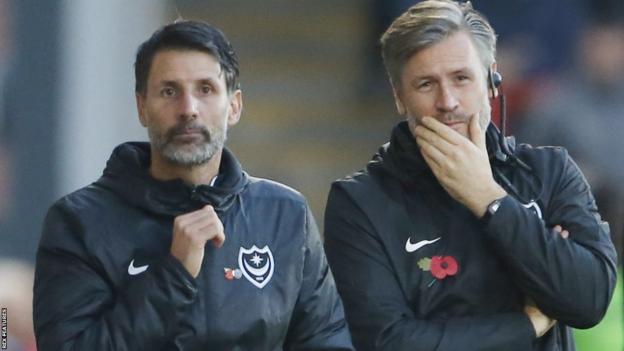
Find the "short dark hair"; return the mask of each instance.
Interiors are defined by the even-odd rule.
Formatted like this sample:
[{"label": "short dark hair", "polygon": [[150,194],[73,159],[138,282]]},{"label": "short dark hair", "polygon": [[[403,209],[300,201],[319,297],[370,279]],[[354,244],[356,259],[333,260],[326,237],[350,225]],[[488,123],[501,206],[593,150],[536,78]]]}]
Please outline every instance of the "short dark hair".
[{"label": "short dark hair", "polygon": [[239,72],[238,58],[230,43],[222,32],[215,27],[203,22],[195,21],[177,21],[160,28],[146,41],[140,45],[137,51],[135,65],[135,92],[144,95],[147,91],[147,82],[154,56],[160,51],[171,49],[188,50],[197,50],[213,55],[219,62],[221,69],[225,76],[226,86],[229,93],[241,88],[238,80]]}]

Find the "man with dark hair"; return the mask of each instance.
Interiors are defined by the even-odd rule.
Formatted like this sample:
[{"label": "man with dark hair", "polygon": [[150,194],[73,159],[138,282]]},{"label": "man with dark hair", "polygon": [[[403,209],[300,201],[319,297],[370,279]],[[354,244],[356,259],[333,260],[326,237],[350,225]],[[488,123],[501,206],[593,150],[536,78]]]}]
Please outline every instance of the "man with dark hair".
[{"label": "man with dark hair", "polygon": [[344,305],[356,349],[361,350],[467,351],[472,350],[574,350],[571,328],[587,328],[599,323],[608,306],[616,283],[616,256],[607,224],[602,222],[586,180],[563,148],[517,146],[491,123],[489,97],[497,98],[501,77],[496,71],[495,56],[496,35],[487,21],[467,3],[445,0],[425,0],[413,6],[395,20],[381,38],[382,52],[398,111],[406,119],[395,127],[389,140],[363,170],[334,183],[329,195],[325,219],[325,247]]},{"label": "man with dark hair", "polygon": [[340,300],[323,252],[317,227],[304,198],[297,192],[281,184],[247,175],[232,153],[224,146],[227,129],[238,122],[243,106],[238,80],[238,62],[233,49],[219,30],[204,23],[184,21],[168,25],[159,30],[139,48],[136,60],[136,100],[140,122],[148,131],[150,143],[124,143],[114,150],[101,178],[89,186],[62,198],[52,206],[47,215],[37,256],[34,301],[35,330],[39,350],[53,350],[352,350],[351,343]]}]

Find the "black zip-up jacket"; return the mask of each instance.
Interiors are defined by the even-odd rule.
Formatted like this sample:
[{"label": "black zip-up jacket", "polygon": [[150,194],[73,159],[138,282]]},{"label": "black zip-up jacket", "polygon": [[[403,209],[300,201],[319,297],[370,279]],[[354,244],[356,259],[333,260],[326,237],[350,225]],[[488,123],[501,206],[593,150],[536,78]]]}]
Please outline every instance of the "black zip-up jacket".
[{"label": "black zip-up jacket", "polygon": [[[150,151],[148,143],[125,143],[115,149],[103,174],[97,182],[63,198],[51,207],[46,218],[37,257],[34,293],[34,318],[38,349],[44,351],[67,350],[304,350],[352,350],[341,302],[325,257],[317,228],[304,198],[294,190],[274,182],[247,176],[231,153],[224,148],[218,177],[214,186],[202,185],[193,187],[179,180],[160,182],[148,175]],[[200,274],[195,280],[170,253],[174,217],[200,208],[212,204],[224,226],[226,241],[220,249],[207,244]]]},{"label": "black zip-up jacket", "polygon": [[[464,206],[450,197],[440,185],[422,157],[406,123],[402,122],[394,128],[390,142],[382,146],[365,170],[335,182],[330,191],[325,217],[325,249],[341,295],[355,346],[358,350],[467,351],[575,350],[571,328],[587,328],[599,323],[608,306],[616,283],[616,254],[609,235],[608,225],[601,220],[588,185],[578,168],[563,148],[534,148],[523,144],[514,149],[514,155],[530,166],[532,172],[503,157],[498,141],[499,135],[492,124],[487,131],[488,150],[495,179],[511,194],[504,197],[497,212],[487,221],[477,218]],[[523,311],[527,299],[532,299],[542,312],[559,322],[538,340],[530,321]],[[559,224],[570,233],[566,240],[552,229]]]}]

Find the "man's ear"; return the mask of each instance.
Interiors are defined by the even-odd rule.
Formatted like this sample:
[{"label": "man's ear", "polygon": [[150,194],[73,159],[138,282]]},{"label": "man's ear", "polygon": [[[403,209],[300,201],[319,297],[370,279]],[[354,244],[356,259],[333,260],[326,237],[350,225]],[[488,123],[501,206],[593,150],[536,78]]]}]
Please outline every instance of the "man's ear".
[{"label": "man's ear", "polygon": [[406,115],[406,109],[404,104],[403,104],[400,92],[397,88],[393,86],[393,95],[396,107],[398,114],[402,116]]},{"label": "man's ear", "polygon": [[145,110],[145,98],[142,94],[137,92],[135,96],[137,111],[139,119],[140,122],[143,127],[147,127],[146,115]]},{"label": "man's ear", "polygon": [[232,93],[230,95],[228,118],[227,122],[229,127],[233,126],[239,122],[241,116],[243,104],[242,101],[242,92],[239,88]]}]

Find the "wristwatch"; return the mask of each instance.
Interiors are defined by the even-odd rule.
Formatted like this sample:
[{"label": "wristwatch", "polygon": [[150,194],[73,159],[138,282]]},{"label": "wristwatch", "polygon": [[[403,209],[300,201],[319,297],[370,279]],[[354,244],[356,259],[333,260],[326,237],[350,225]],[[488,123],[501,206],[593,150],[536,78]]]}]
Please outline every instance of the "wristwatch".
[{"label": "wristwatch", "polygon": [[499,209],[502,202],[503,198],[501,198],[493,201],[488,205],[486,211],[480,221],[484,224],[488,224],[491,219],[491,218],[498,210]]}]

